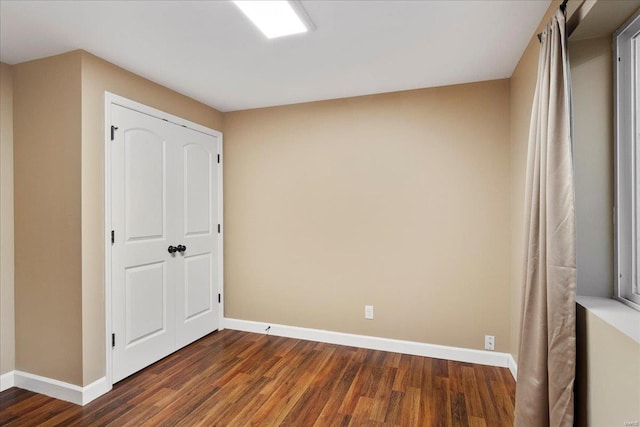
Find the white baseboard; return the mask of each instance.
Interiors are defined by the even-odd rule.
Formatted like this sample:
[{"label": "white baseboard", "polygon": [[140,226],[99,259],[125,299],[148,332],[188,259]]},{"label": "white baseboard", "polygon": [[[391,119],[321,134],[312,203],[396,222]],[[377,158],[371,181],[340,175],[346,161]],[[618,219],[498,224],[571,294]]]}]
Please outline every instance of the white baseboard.
[{"label": "white baseboard", "polygon": [[83,387],[82,401],[81,405],[85,405],[97,398],[108,392],[112,389],[112,385],[108,383],[106,376],[100,378],[87,386]]},{"label": "white baseboard", "polygon": [[509,358],[508,362],[509,362],[508,366],[511,373],[515,381],[516,379],[517,381],[517,363],[513,357],[513,355],[509,354]]},{"label": "white baseboard", "polygon": [[500,367],[509,367],[509,360],[510,354],[506,353],[479,350],[391,339],[306,328],[228,318],[224,318],[224,327],[228,329],[264,334],[266,328],[270,327],[269,334],[277,336],[334,344],[413,355]]},{"label": "white baseboard", "polygon": [[107,382],[106,377],[103,377],[84,387],[45,377],[16,370],[13,372],[14,382],[14,386],[20,388],[49,396],[57,399],[64,400],[79,405],[85,405],[110,390],[111,386]]},{"label": "white baseboard", "polygon": [[0,376],[0,392],[1,392],[10,388],[14,386],[14,371],[10,371],[6,373],[1,375]]}]

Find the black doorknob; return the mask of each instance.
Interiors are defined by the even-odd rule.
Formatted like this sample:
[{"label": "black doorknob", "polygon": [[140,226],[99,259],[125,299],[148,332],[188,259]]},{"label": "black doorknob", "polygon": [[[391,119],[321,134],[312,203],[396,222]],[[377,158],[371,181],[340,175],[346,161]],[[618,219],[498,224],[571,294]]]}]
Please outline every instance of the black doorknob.
[{"label": "black doorknob", "polygon": [[177,249],[177,251],[181,252],[181,253],[186,251],[186,246],[182,245],[178,245],[176,249]]},{"label": "black doorknob", "polygon": [[178,248],[173,246],[169,246],[168,248],[168,252],[171,254],[172,254],[178,251]]}]

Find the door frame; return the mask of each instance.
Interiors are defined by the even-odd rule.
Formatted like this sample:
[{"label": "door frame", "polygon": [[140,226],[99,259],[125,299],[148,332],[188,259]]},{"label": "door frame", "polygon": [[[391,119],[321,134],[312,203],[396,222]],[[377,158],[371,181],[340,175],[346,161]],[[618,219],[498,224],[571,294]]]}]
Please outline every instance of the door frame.
[{"label": "door frame", "polygon": [[219,330],[224,329],[224,278],[223,247],[224,235],[223,212],[223,136],[222,132],[212,129],[112,93],[105,90],[104,95],[104,262],[105,274],[104,278],[105,338],[105,374],[109,390],[113,387],[112,374],[112,348],[111,344],[112,324],[112,310],[111,243],[111,211],[112,207],[111,190],[111,106],[116,105],[185,127],[217,138],[217,148],[220,159],[218,170],[218,185],[217,192],[218,210],[217,214],[220,227],[217,250],[218,256],[218,291],[220,295],[219,312]]}]

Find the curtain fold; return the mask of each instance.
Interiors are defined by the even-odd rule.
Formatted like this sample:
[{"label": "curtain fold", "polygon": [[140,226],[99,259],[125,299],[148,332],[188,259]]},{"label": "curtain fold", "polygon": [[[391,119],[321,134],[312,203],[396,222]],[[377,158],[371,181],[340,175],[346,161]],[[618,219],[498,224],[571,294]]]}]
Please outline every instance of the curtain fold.
[{"label": "curtain fold", "polygon": [[573,385],[575,377],[575,295],[576,279],[574,191],[571,120],[570,83],[567,50],[565,11],[558,9],[542,33],[537,82],[532,111],[528,150],[525,207],[525,259],[515,416],[515,425],[523,427],[548,426],[573,426]]}]

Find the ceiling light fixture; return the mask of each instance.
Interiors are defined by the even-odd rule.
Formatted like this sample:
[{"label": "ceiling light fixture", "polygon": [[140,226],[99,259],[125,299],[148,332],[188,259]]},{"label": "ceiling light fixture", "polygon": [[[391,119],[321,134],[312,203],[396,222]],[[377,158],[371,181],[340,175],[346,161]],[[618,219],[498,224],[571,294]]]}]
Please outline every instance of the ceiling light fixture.
[{"label": "ceiling light fixture", "polygon": [[311,31],[315,28],[299,1],[288,1],[280,0],[276,1],[262,0],[255,1],[245,0],[232,0],[240,9],[263,33],[269,39]]}]

